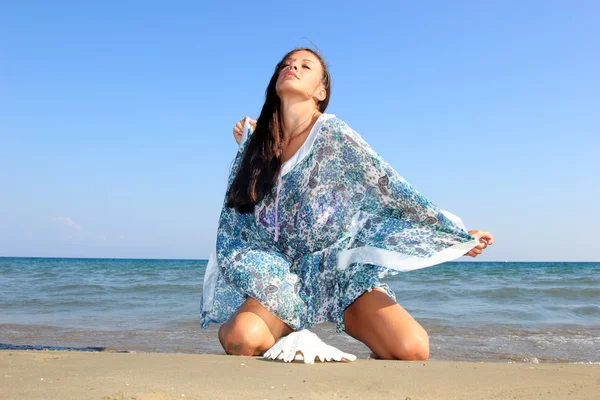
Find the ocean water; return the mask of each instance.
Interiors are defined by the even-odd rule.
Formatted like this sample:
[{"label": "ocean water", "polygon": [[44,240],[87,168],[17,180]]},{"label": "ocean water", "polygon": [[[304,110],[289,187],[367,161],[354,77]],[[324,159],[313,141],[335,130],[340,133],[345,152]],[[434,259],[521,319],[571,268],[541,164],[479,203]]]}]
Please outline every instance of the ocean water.
[{"label": "ocean water", "polygon": [[[206,260],[78,259],[0,257],[0,349],[18,349],[65,348],[91,351],[174,352],[224,354],[217,339],[217,325],[203,331],[199,325],[199,308]],[[600,263],[512,262],[451,262],[384,279],[396,293],[398,302],[430,333],[431,360],[472,361],[600,363]],[[366,359],[370,352],[364,345],[345,334],[336,334],[333,324],[321,324],[313,329],[326,342]]]}]

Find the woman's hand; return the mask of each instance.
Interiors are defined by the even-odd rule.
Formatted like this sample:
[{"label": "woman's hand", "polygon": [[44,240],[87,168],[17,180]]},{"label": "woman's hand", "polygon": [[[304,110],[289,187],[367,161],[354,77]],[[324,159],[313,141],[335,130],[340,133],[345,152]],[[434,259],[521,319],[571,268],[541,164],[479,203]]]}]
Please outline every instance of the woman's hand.
[{"label": "woman's hand", "polygon": [[470,256],[474,258],[478,255],[482,253],[483,249],[484,249],[489,245],[493,245],[493,237],[488,231],[478,230],[473,230],[468,232],[468,234],[476,238],[480,243],[480,244],[471,249],[468,253],[464,254],[464,256]]},{"label": "woman's hand", "polygon": [[[243,118],[234,126],[233,131],[233,136],[239,146],[242,136],[243,132],[243,128],[245,119],[250,117],[247,117],[247,116]],[[253,129],[257,128],[256,127],[256,120],[249,119],[250,124]]]}]

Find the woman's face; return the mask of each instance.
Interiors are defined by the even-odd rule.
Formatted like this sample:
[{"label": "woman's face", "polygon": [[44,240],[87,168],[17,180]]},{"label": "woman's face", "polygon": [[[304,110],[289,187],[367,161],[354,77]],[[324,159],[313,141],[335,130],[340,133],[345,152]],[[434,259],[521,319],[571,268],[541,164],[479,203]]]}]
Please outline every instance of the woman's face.
[{"label": "woman's face", "polygon": [[289,55],[281,64],[278,78],[276,84],[276,92],[280,98],[301,96],[306,99],[314,99],[321,101],[325,99],[325,90],[322,83],[323,72],[323,68],[320,61],[315,55],[308,51],[300,50]]}]

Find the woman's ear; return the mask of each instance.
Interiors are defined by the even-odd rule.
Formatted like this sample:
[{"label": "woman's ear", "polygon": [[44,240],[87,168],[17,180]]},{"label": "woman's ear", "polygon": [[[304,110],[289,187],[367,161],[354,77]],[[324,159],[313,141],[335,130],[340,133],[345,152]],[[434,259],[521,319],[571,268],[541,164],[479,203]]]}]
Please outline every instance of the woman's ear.
[{"label": "woman's ear", "polygon": [[324,101],[327,95],[326,89],[325,89],[323,85],[321,85],[319,89],[315,92],[314,97],[316,97],[320,103],[321,102]]}]

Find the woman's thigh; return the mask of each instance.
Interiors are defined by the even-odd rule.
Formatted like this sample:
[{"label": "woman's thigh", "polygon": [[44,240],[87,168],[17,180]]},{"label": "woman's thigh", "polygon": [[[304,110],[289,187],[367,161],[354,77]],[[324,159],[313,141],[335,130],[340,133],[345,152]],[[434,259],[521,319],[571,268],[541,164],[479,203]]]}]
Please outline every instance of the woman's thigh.
[{"label": "woman's thigh", "polygon": [[292,329],[263,306],[255,298],[249,297],[242,305],[238,311],[226,322],[219,329],[219,339],[223,347],[228,354],[241,355],[259,355],[273,346],[278,339],[291,333]]},{"label": "woman's thigh", "polygon": [[423,360],[429,358],[429,341],[427,333],[419,323],[403,308],[391,298],[381,289],[375,289],[370,292],[366,292],[354,301],[344,312],[344,321],[346,333],[364,343],[379,357],[386,359]]}]

